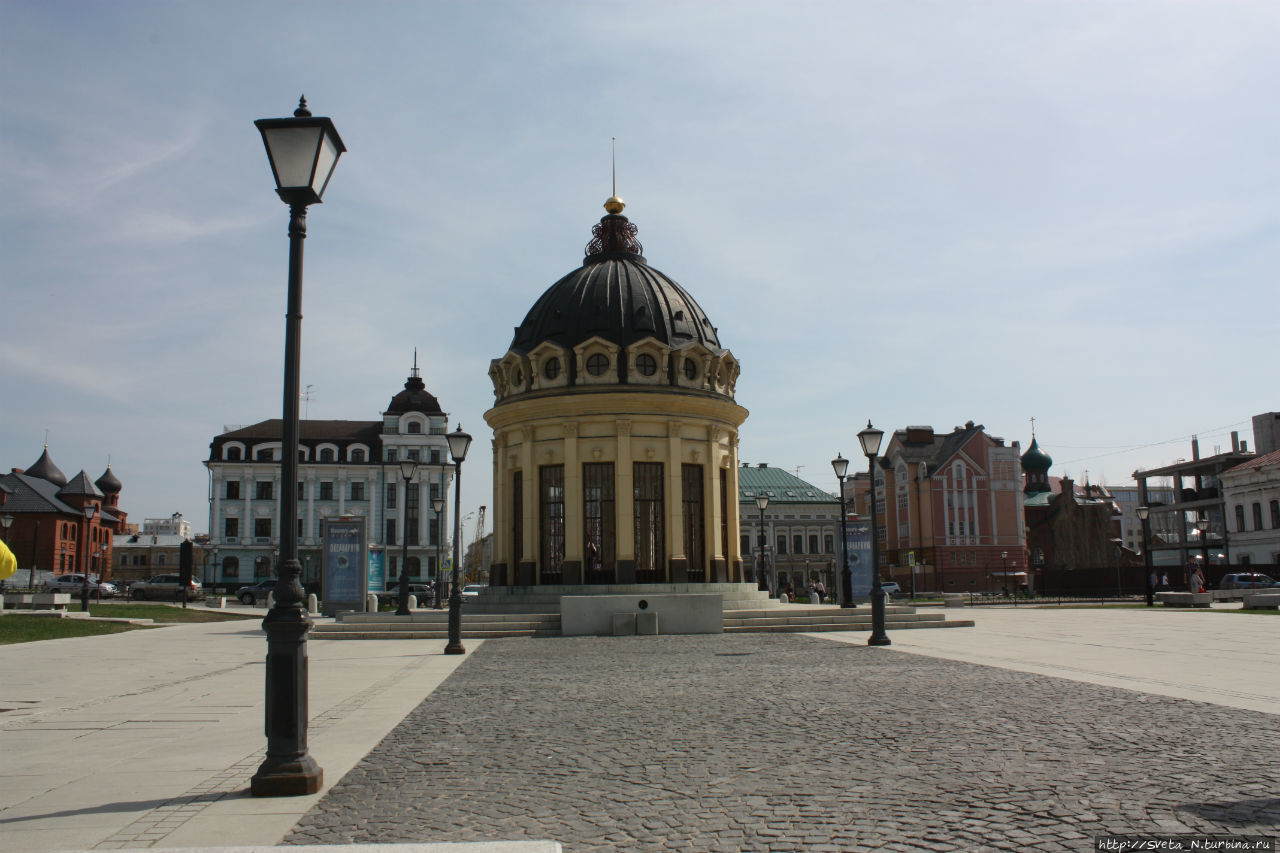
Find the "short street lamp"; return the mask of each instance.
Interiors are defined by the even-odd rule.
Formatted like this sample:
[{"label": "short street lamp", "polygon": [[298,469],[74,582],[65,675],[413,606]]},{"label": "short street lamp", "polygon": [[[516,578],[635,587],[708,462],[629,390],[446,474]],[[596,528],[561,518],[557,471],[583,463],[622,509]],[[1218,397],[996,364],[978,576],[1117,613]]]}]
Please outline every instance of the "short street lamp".
[{"label": "short street lamp", "polygon": [[440,544],[443,537],[443,531],[440,524],[441,514],[445,505],[445,499],[441,496],[432,499],[431,504],[435,514],[436,526],[436,554],[434,584],[434,605],[436,609],[441,609],[442,605],[441,590],[441,573]]},{"label": "short street lamp", "polygon": [[399,578],[398,604],[396,615],[401,616],[411,616],[409,605],[408,533],[408,491],[418,468],[418,461],[411,459],[406,459],[399,462],[402,478],[405,485],[405,496],[402,502],[402,522],[401,539],[402,543],[401,570]]},{"label": "short street lamp", "polygon": [[273,603],[262,624],[267,636],[265,726],[267,738],[267,755],[250,782],[254,796],[290,796],[316,793],[322,785],[323,773],[307,749],[308,707],[307,633],[312,625],[305,608],[297,549],[300,358],[303,256],[308,205],[320,203],[339,156],[346,150],[329,117],[313,117],[302,97],[292,118],[255,120],[264,142],[279,196],[289,207],[289,262],[283,386],[283,438],[279,513],[281,554]]},{"label": "short street lamp", "polygon": [[847,512],[845,494],[845,484],[848,474],[848,461],[839,452],[837,457],[831,461],[832,466],[839,483],[842,564],[839,576],[841,607],[846,608],[851,608],[855,606],[852,592],[852,572],[849,564],[847,534]]},{"label": "short street lamp", "polygon": [[759,554],[756,575],[758,590],[768,590],[768,583],[765,570],[766,562],[765,545],[766,541],[765,524],[765,510],[770,502],[767,495],[757,495],[755,499],[756,505],[760,513]]},{"label": "short street lamp", "polygon": [[879,554],[878,531],[876,520],[874,467],[884,432],[873,428],[869,420],[867,427],[857,434],[864,453],[868,459],[870,479],[869,512],[872,549],[872,569],[873,582],[871,593],[873,632],[868,641],[868,645],[889,645],[891,642],[886,633],[885,622],[885,601],[886,595],[882,587],[879,572]]},{"label": "short street lamp", "polygon": [[84,555],[83,562],[83,580],[81,592],[81,608],[84,613],[89,613],[90,585],[90,534],[92,522],[98,511],[97,505],[91,505],[84,508],[83,512],[86,520],[85,535],[82,543]]},{"label": "short street lamp", "polygon": [[465,648],[461,642],[461,611],[462,599],[459,584],[460,540],[461,530],[460,507],[461,468],[473,436],[462,431],[459,425],[454,432],[447,435],[451,457],[455,464],[455,525],[453,547],[453,560],[451,570],[451,589],[449,598],[448,631],[449,637],[444,654],[465,654]]}]

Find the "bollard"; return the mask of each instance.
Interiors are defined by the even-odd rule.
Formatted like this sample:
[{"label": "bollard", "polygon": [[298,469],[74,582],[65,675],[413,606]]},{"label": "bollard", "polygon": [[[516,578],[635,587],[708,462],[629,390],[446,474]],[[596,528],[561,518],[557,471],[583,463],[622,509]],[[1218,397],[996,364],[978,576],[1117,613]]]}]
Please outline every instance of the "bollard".
[{"label": "bollard", "polygon": [[413,593],[408,596],[408,609],[411,610],[417,609],[418,605],[417,598]]},{"label": "bollard", "polygon": [[274,605],[275,600],[274,597],[274,592],[269,592],[267,597],[266,606],[269,611]]},{"label": "bollard", "polygon": [[378,598],[376,594],[370,593],[366,597],[365,608],[365,612],[378,612]]},{"label": "bollard", "polygon": [[307,613],[314,614],[318,613],[318,597],[313,593],[307,595]]}]

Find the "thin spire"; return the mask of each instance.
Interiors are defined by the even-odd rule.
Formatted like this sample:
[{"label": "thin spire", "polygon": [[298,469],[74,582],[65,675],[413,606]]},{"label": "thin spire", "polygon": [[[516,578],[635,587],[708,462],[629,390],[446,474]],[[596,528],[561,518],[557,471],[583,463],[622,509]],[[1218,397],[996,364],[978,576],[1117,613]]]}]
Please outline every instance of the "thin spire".
[{"label": "thin spire", "polygon": [[1036,418],[1033,415],[1030,419],[1033,441],[1035,438],[1035,422]]},{"label": "thin spire", "polygon": [[610,198],[606,200],[604,207],[607,213],[611,215],[620,215],[625,208],[625,202],[617,195],[616,188],[616,137],[612,137],[612,153],[611,157],[612,165],[612,187],[613,193]]},{"label": "thin spire", "polygon": [[412,377],[419,377],[418,361],[417,356],[417,349],[418,348],[414,347],[414,359],[412,371]]},{"label": "thin spire", "polygon": [[611,166],[612,164],[612,195],[617,196],[616,187],[616,137],[612,137]]}]

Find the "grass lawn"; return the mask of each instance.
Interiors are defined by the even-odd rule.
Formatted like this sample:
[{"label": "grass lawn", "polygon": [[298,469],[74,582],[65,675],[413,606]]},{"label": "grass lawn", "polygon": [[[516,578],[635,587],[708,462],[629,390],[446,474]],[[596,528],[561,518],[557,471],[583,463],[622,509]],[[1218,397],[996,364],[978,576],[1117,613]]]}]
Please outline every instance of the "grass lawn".
[{"label": "grass lawn", "polygon": [[119,633],[140,627],[135,625],[42,617],[34,617],[18,615],[7,615],[0,619],[0,644],[12,644],[70,637],[77,637]]}]

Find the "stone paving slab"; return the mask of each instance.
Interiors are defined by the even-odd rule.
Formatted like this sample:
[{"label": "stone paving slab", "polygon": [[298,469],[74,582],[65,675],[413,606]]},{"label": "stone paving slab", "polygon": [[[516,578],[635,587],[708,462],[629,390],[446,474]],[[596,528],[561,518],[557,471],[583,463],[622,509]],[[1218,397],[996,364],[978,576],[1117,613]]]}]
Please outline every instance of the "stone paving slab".
[{"label": "stone paving slab", "polygon": [[1280,716],[1183,699],[794,634],[490,640],[475,652],[314,807],[285,839],[286,845],[556,838],[568,851],[1088,850],[1095,835],[1172,833],[1280,835]]}]

